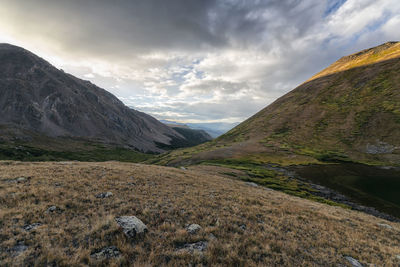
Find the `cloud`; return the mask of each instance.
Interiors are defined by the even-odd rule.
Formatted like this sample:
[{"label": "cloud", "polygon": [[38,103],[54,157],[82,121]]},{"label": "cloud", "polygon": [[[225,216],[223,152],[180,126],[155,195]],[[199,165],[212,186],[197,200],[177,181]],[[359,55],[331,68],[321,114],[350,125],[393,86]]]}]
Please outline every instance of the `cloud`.
[{"label": "cloud", "polygon": [[16,43],[42,56],[58,67],[84,79],[88,79],[115,94],[128,105],[154,115],[160,119],[241,121],[252,115],[317,72],[342,56],[388,41],[400,39],[400,3],[396,0],[305,0],[301,1],[289,0],[205,0],[199,1],[177,0],[150,0],[144,1],[113,0],[60,1],[48,0],[0,0],[0,40]]}]

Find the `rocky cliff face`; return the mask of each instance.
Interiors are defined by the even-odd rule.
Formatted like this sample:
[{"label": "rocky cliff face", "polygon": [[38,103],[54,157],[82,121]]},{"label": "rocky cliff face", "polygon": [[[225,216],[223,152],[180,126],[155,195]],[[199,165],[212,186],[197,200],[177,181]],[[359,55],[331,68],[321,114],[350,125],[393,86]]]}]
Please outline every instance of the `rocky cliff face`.
[{"label": "rocky cliff face", "polygon": [[65,136],[87,138],[103,142],[124,145],[146,152],[162,152],[160,145],[167,147],[173,142],[179,140],[184,143],[185,138],[174,130],[146,114],[127,107],[112,94],[87,81],[81,80],[54,67],[44,60],[24,49],[7,44],[0,44],[0,125],[6,125],[40,133],[52,137]]}]

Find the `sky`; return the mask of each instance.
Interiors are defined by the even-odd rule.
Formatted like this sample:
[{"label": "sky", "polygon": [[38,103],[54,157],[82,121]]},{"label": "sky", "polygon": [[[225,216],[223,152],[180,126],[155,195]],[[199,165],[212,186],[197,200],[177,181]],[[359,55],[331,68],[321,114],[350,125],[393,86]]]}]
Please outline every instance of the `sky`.
[{"label": "sky", "polygon": [[55,66],[80,78],[90,81],[114,94],[128,106],[152,115],[157,118],[183,122],[237,122],[245,120],[341,57],[389,41],[400,41],[400,0],[189,0],[0,0],[0,41],[24,47],[45,59]]}]

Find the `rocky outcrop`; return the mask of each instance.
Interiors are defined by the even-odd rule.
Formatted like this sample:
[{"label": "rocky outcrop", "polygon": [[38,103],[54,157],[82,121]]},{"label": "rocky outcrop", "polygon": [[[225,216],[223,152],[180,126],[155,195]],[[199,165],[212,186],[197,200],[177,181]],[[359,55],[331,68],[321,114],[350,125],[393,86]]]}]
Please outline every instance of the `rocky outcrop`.
[{"label": "rocky outcrop", "polygon": [[145,233],[149,232],[147,227],[141,220],[134,216],[120,216],[122,217],[118,217],[115,219],[117,223],[124,233],[128,238],[132,238],[143,237]]}]

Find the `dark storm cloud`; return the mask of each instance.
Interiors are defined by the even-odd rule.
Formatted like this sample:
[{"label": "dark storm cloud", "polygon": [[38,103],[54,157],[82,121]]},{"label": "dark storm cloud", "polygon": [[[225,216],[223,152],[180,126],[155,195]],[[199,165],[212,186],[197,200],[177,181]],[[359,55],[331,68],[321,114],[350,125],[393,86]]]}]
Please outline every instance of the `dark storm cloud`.
[{"label": "dark storm cloud", "polygon": [[400,5],[399,0],[146,0],[0,0],[0,41],[14,42],[42,56],[57,66],[82,78],[88,79],[114,93],[127,104],[162,118],[175,118],[206,120],[224,119],[237,121],[250,116],[342,56],[389,41],[400,39]]},{"label": "dark storm cloud", "polygon": [[[163,49],[184,50],[194,50],[216,48],[237,45],[254,45],[266,38],[272,40],[280,35],[283,39],[287,34],[288,27],[295,35],[301,35],[316,21],[315,8],[322,6],[306,1],[284,1],[280,0],[262,1],[250,0],[246,1],[184,0],[87,0],[83,1],[75,0],[62,1],[48,0],[2,0],[15,20],[15,27],[19,27],[28,34],[40,32],[57,41],[58,45],[74,50],[85,50],[85,52],[110,54],[108,53],[136,52]],[[310,13],[304,17],[304,12]]]}]

